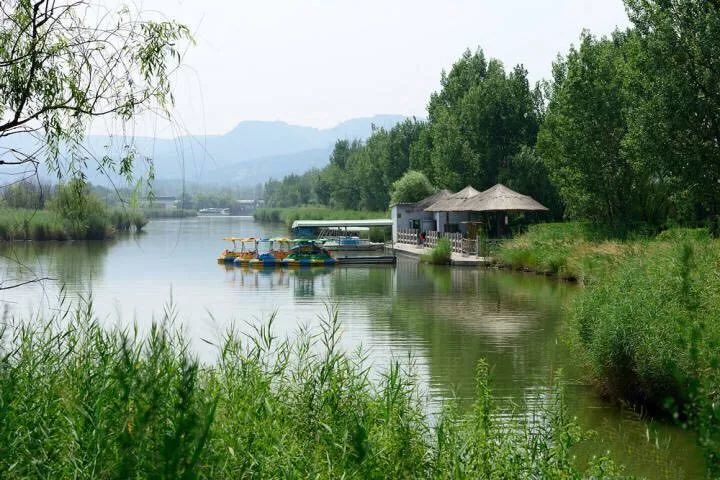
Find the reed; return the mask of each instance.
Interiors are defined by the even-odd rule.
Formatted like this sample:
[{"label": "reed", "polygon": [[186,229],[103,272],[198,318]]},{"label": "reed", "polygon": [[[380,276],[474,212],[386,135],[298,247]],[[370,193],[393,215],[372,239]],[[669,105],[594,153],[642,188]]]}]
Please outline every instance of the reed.
[{"label": "reed", "polygon": [[492,399],[487,366],[480,362],[477,372],[477,400],[470,412],[464,413],[451,401],[434,420],[427,415],[421,391],[410,366],[394,362],[378,379],[371,377],[363,354],[348,354],[339,349],[340,325],[335,314],[328,315],[319,332],[306,331],[293,340],[279,340],[272,332],[272,320],[247,337],[231,329],[217,345],[218,357],[212,365],[198,363],[185,339],[174,329],[174,308],[168,308],[165,317],[143,336],[135,329],[104,329],[94,319],[90,301],[71,312],[66,309],[51,321],[8,324],[0,331],[0,474],[2,478],[494,478],[614,478],[622,473],[608,459],[599,457],[586,466],[576,466],[570,448],[584,437],[565,410],[561,396],[535,415],[499,416]]},{"label": "reed", "polygon": [[573,330],[579,353],[584,355],[594,377],[606,395],[629,402],[651,412],[673,418],[683,426],[698,430],[700,442],[707,454],[710,478],[718,478],[720,474],[720,279],[717,268],[720,263],[720,243],[699,230],[674,230],[661,235],[657,241],[631,245],[610,272],[599,277],[579,295],[571,308]]},{"label": "reed", "polygon": [[628,228],[603,226],[580,222],[532,224],[525,233],[502,243],[494,255],[499,264],[513,269],[530,271],[557,276],[564,279],[587,283],[602,275],[605,270],[612,267],[621,253],[625,251],[629,243],[649,238],[645,230],[640,228],[634,235]]},{"label": "reed", "polygon": [[0,240],[8,241],[25,240],[43,241],[52,240],[89,240],[112,238],[116,232],[124,232],[132,230],[139,231],[147,224],[147,220],[143,214],[134,210],[119,209],[108,212],[104,210],[87,215],[83,218],[68,219],[51,210],[10,209],[0,209]]}]

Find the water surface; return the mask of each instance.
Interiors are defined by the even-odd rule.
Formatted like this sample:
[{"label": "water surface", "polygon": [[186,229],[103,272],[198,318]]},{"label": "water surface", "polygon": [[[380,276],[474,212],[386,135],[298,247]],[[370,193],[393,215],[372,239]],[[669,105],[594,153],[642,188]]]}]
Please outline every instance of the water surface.
[{"label": "water surface", "polygon": [[568,406],[583,427],[597,431],[596,437],[577,448],[578,457],[609,451],[613,459],[628,466],[628,473],[654,478],[703,478],[703,462],[692,435],[662,423],[642,421],[635,415],[604,403],[585,382],[584,372],[563,341],[563,307],[576,290],[575,286],[539,277],[469,268],[431,267],[402,256],[396,266],[360,266],[291,270],[283,269],[255,270],[218,265],[214,259],[225,246],[224,236],[271,236],[288,234],[282,226],[259,225],[246,217],[201,217],[190,219],[154,220],[144,233],[107,242],[32,242],[1,245],[0,273],[8,283],[38,276],[54,278],[51,282],[0,292],[0,300],[10,314],[20,316],[56,307],[61,284],[69,298],[92,295],[98,317],[109,324],[136,322],[142,329],[161,316],[171,299],[183,327],[201,358],[211,361],[216,351],[202,339],[215,341],[229,325],[263,322],[276,313],[275,331],[290,336],[302,326],[317,327],[329,307],[337,308],[343,323],[343,346],[349,350],[362,345],[374,366],[381,370],[392,358],[413,359],[432,406],[454,395],[467,405],[473,397],[475,367],[480,358],[485,358],[491,367],[495,397],[531,407],[554,398],[552,386],[557,371],[562,368]]}]

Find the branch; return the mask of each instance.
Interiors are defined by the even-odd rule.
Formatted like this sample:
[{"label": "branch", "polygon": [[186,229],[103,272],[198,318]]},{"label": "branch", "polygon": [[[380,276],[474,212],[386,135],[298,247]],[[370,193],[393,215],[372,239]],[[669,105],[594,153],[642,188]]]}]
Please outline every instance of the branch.
[{"label": "branch", "polygon": [[55,281],[56,279],[49,277],[42,277],[22,282],[8,286],[3,286],[3,283],[0,283],[0,291],[4,290],[8,290],[16,288],[33,283],[40,283],[44,281]]}]

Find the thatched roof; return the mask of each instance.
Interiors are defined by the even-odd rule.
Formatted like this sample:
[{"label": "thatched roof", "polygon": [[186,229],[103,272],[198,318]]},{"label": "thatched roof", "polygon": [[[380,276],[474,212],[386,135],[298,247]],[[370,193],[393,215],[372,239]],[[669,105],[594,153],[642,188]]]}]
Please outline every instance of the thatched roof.
[{"label": "thatched roof", "polygon": [[480,195],[470,199],[462,204],[463,209],[469,211],[547,211],[547,208],[529,196],[518,193],[501,184],[497,184],[487,190],[483,191]]},{"label": "thatched roof", "polygon": [[396,203],[390,205],[391,207],[395,205],[405,205],[412,206],[414,211],[424,211],[428,207],[438,201],[448,197],[453,194],[450,190],[443,189],[417,202],[413,203],[406,203],[402,202]]},{"label": "thatched roof", "polygon": [[481,212],[496,211],[547,211],[548,209],[531,197],[516,192],[501,184],[498,184],[482,192],[479,192],[474,195],[469,195],[469,191],[465,193],[465,198],[457,201],[453,198],[469,189],[478,192],[469,187],[445,200],[438,201],[425,210],[428,211],[452,211],[456,212],[469,211]]},{"label": "thatched roof", "polygon": [[457,210],[457,206],[470,199],[481,194],[471,186],[468,186],[458,192],[436,202],[425,208],[425,211],[435,212],[454,211],[465,211],[462,209]]}]

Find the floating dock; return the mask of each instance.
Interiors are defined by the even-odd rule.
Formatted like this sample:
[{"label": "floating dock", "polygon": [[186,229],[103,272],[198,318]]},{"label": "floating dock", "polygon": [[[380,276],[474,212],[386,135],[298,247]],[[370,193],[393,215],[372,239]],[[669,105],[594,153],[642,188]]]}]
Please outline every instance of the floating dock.
[{"label": "floating dock", "polygon": [[[473,267],[482,266],[490,266],[493,262],[490,257],[481,257],[469,255],[464,255],[456,252],[452,252],[451,257],[450,264],[457,266],[469,266]],[[418,257],[431,252],[430,248],[405,244],[397,244],[397,243],[391,246],[386,246],[386,251],[391,251],[398,254],[403,254],[409,256]]]},{"label": "floating dock", "polygon": [[338,265],[361,265],[384,264],[395,264],[398,258],[394,255],[384,255],[380,256],[360,256],[338,257],[334,257]]}]

